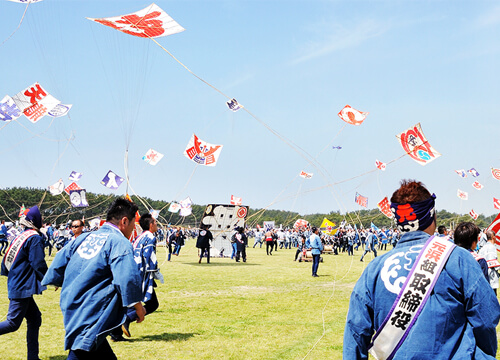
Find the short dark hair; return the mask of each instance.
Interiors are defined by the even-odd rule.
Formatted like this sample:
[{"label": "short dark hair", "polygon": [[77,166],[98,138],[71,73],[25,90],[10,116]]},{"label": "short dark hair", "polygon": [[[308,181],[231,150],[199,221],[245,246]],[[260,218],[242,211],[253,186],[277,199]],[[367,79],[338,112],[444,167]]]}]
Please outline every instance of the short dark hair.
[{"label": "short dark hair", "polygon": [[117,198],[113,202],[108,209],[106,217],[106,221],[110,222],[115,221],[120,221],[123,217],[127,217],[131,222],[135,218],[135,214],[138,210],[138,206],[135,203],[124,198]]},{"label": "short dark hair", "polygon": [[139,223],[143,231],[147,231],[150,229],[150,225],[154,222],[154,219],[151,214],[147,213],[140,216]]},{"label": "short dark hair", "polygon": [[495,234],[494,231],[490,230],[487,230],[485,234],[486,234],[487,240],[489,241],[495,238]]},{"label": "short dark hair", "polygon": [[437,230],[438,230],[439,235],[440,234],[444,234],[446,230],[446,226],[442,225],[440,225]]},{"label": "short dark hair", "polygon": [[391,203],[403,204],[414,203],[426,200],[432,197],[431,196],[430,192],[426,189],[424,184],[418,181],[414,180],[402,180],[399,188],[393,194],[391,198]]},{"label": "short dark hair", "polygon": [[473,242],[478,240],[478,236],[481,230],[474,223],[468,222],[461,222],[457,227],[454,232],[454,240],[457,245],[466,249],[471,249]]}]

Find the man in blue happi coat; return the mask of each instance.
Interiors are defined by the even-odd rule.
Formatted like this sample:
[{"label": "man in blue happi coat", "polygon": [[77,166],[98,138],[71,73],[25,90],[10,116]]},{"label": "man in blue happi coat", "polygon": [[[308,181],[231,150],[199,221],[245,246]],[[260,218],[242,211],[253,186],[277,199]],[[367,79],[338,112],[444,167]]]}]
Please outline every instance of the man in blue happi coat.
[{"label": "man in blue happi coat", "polygon": [[[343,351],[343,359],[367,359],[374,333],[378,336],[383,333],[389,324],[408,332],[399,343],[389,345],[387,349],[393,359],[431,359],[435,360],[464,359],[494,359],[497,351],[497,340],[496,329],[500,316],[500,307],[495,294],[484,277],[478,264],[466,249],[455,247],[441,269],[423,266],[413,271],[436,275],[435,282],[421,280],[405,282],[420,253],[426,255],[435,250],[424,247],[436,228],[435,201],[436,196],[432,194],[419,182],[405,179],[391,197],[391,209],[394,213],[398,228],[403,234],[395,248],[371,261],[354,287],[350,300],[344,334]],[[393,313],[397,298],[406,299],[407,294],[413,294],[407,303],[406,310]],[[414,311],[418,306],[422,306],[414,317],[403,316],[407,312]],[[419,292],[424,293],[426,297],[418,296]],[[400,292],[405,292],[403,298]]]},{"label": "man in blue happi coat", "polygon": [[135,223],[135,214],[138,209],[137,205],[127,199],[117,198],[108,209],[106,222],[99,230],[83,234],[59,251],[41,284],[62,287],[60,301],[66,333],[65,340],[65,347],[69,352],[68,359],[117,359],[105,338],[110,332],[125,322],[126,316],[124,307],[135,308],[139,323],[144,319],[145,310],[141,302],[143,298],[140,275],[134,259],[132,246],[128,240],[132,233]]},{"label": "man in blue happi coat", "polygon": [[16,331],[21,325],[23,318],[27,320],[27,360],[38,360],[39,346],[38,337],[41,324],[41,314],[32,296],[41,293],[46,288],[41,285],[41,281],[47,270],[47,265],[44,259],[44,241],[40,229],[42,225],[42,218],[38,207],[34,206],[21,218],[20,223],[24,227],[24,231],[13,240],[1,264],[1,275],[8,276],[7,282],[9,303],[9,308],[6,320],[0,323],[0,335]]},{"label": "man in blue happi coat", "polygon": [[[159,304],[156,293],[154,289],[157,286],[154,280],[157,279],[163,284],[163,277],[159,270],[156,254],[156,236],[154,235],[158,230],[157,223],[150,213],[146,213],[140,217],[139,224],[143,230],[143,233],[135,239],[133,244],[134,252],[134,258],[142,280],[142,288],[144,307],[146,311],[146,316],[157,310]],[[138,319],[137,314],[134,308],[127,309],[127,317],[123,325],[111,334],[112,341],[124,341],[122,332],[129,338],[131,335],[129,328],[130,323]]]}]

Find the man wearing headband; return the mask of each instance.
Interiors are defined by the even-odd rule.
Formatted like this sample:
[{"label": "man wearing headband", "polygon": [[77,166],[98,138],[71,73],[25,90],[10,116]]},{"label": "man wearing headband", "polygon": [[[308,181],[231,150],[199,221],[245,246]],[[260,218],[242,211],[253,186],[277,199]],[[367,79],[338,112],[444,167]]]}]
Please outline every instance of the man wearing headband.
[{"label": "man wearing headband", "polygon": [[[441,359],[495,359],[497,347],[496,327],[500,317],[500,307],[494,293],[485,279],[478,264],[467,251],[442,238],[430,239],[436,228],[435,202],[436,196],[431,194],[422,183],[411,180],[403,180],[400,188],[391,196],[391,207],[398,229],[403,234],[395,248],[370,262],[356,284],[351,295],[344,335],[343,358],[348,359],[368,359],[368,352],[378,354],[382,348],[389,355],[381,358],[408,359],[412,358]],[[403,334],[396,342],[380,343],[380,339],[391,339],[391,334]],[[428,266],[437,262],[439,266]]]},{"label": "man wearing headband", "polygon": [[9,304],[9,308],[6,320],[0,323],[0,335],[18,330],[25,317],[27,324],[27,360],[38,359],[39,347],[38,337],[42,319],[41,314],[34,300],[33,295],[42,293],[45,288],[41,282],[47,270],[44,251],[44,241],[40,231],[42,224],[42,218],[38,206],[33,206],[26,215],[21,217],[20,223],[24,226],[24,231],[12,241],[1,264],[1,274],[8,277],[7,281]]}]

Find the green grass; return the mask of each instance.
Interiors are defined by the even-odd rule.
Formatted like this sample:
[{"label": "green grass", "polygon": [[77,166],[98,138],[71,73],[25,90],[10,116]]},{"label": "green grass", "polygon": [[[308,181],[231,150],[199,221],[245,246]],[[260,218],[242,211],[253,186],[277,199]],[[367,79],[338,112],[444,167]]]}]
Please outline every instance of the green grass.
[{"label": "green grass", "polygon": [[[323,255],[324,261],[319,267],[319,278],[311,278],[311,263],[299,263],[293,261],[295,250],[279,250],[271,256],[266,256],[265,248],[247,249],[248,263],[236,263],[228,259],[211,258],[211,264],[198,264],[197,250],[194,246],[195,241],[189,240],[179,256],[166,263],[166,248],[158,248],[158,256],[165,282],[156,289],[160,304],[159,309],[140,324],[131,323],[130,330],[133,336],[126,342],[110,343],[119,359],[301,359],[341,359],[343,331],[348,307],[349,296],[356,281],[371,257],[367,256],[362,264],[359,260],[361,250],[353,258],[346,255]],[[68,353],[64,351],[64,332],[62,316],[59,306],[59,292],[49,289],[35,299],[43,315],[43,322],[40,335],[40,358],[55,360],[65,359]],[[0,336],[1,359],[26,359],[25,322],[17,332]],[[8,306],[6,277],[0,277],[0,315],[4,321]],[[324,317],[324,336],[322,312]]]}]

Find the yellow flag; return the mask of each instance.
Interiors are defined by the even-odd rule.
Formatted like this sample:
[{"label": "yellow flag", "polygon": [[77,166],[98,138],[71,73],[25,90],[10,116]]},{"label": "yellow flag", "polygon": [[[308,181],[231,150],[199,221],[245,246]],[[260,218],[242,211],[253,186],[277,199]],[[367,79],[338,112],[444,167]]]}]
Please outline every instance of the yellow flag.
[{"label": "yellow flag", "polygon": [[336,225],[336,224],[326,218],[325,217],[320,227],[320,230],[328,235],[333,235],[336,233],[338,229],[334,229],[334,228]]}]

